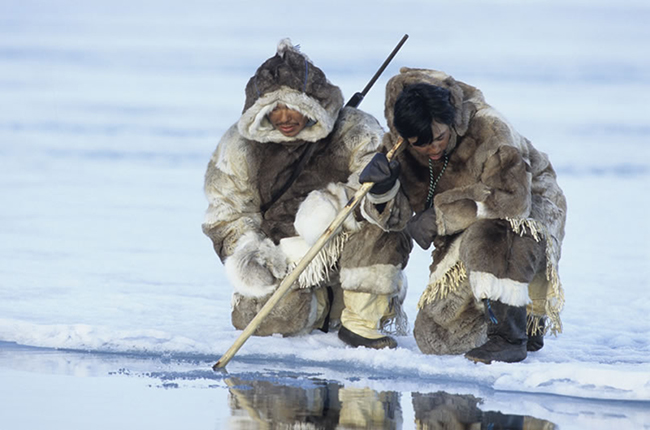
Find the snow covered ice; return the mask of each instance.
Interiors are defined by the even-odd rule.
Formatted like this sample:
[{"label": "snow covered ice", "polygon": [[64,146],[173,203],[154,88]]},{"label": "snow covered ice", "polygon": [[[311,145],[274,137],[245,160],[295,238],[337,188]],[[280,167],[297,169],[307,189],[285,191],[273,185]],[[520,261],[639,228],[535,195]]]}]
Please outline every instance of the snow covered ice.
[{"label": "snow covered ice", "polygon": [[[552,161],[568,200],[567,234],[559,267],[566,295],[563,333],[519,364],[476,365],[460,357],[422,356],[411,335],[399,338],[399,349],[381,352],[346,348],[332,332],[294,338],[250,338],[228,366],[230,377],[309,388],[309,380],[328,381],[340,387],[399,393],[400,428],[415,429],[412,393],[446,393],[479,397],[481,410],[531,416],[565,428],[650,428],[650,230],[646,220],[650,205],[650,115],[649,5],[644,1],[567,0],[563,1],[374,1],[310,3],[252,1],[223,4],[198,1],[72,1],[3,0],[0,4],[0,346],[0,427],[9,429],[142,428],[235,428],[226,378],[209,370],[240,334],[230,326],[230,285],[200,225],[207,205],[202,190],[204,169],[221,134],[240,116],[246,81],[282,38],[290,36],[348,97],[362,88],[405,32],[411,37],[360,106],[383,122],[383,86],[402,65],[440,69],[474,86]],[[405,307],[412,323],[428,273],[429,253],[416,250],[408,266],[409,292]]]}]

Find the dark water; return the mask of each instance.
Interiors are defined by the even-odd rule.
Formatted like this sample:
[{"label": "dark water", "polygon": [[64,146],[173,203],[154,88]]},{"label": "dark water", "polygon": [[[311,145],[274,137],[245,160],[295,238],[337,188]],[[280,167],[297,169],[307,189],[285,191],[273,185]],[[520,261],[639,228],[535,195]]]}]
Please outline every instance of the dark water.
[{"label": "dark water", "polygon": [[[297,386],[286,382],[234,378],[226,378],[229,392],[228,400],[231,416],[229,429],[277,428],[350,429],[384,429],[391,430],[415,428],[420,429],[488,429],[553,429],[558,428],[555,424],[543,419],[524,415],[514,415],[480,409],[482,399],[471,395],[460,395],[443,392],[403,394],[395,391],[377,391],[370,388],[347,387],[338,383],[317,380],[297,381]],[[410,402],[415,415],[414,422],[405,422],[402,406],[403,402]],[[305,381],[312,386],[304,388]]]}]

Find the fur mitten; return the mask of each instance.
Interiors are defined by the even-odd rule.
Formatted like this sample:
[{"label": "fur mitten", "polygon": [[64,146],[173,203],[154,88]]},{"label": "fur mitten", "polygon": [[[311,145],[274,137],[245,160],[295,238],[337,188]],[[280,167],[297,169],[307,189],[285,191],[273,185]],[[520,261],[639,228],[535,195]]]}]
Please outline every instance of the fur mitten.
[{"label": "fur mitten", "polygon": [[270,239],[261,237],[253,232],[248,232],[240,238],[233,254],[225,260],[226,275],[233,286],[235,292],[248,297],[262,297],[271,293],[275,290],[286,273],[287,269],[286,257],[280,249]]}]

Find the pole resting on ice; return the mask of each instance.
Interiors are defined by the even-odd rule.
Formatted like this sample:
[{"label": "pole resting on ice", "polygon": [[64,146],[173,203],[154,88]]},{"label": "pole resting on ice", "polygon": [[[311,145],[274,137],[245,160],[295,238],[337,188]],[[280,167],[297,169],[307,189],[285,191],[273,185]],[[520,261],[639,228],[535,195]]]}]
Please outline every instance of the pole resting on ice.
[{"label": "pole resting on ice", "polygon": [[[215,371],[223,369],[248,339],[261,324],[263,319],[267,316],[288,291],[301,274],[331,238],[335,236],[337,230],[358,205],[374,184],[371,182],[362,184],[353,197],[337,215],[325,231],[292,271],[282,282],[263,307],[247,326],[233,344],[219,360],[212,366]],[[345,106],[357,107],[375,82],[408,38],[406,33],[398,44],[362,91],[356,93]],[[390,162],[404,141],[400,138],[392,149],[388,152],[387,157]]]}]

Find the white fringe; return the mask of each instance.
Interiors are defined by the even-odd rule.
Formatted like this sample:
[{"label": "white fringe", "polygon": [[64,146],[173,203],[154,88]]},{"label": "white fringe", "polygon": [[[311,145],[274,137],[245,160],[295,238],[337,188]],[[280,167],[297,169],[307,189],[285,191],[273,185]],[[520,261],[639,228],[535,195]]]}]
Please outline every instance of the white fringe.
[{"label": "white fringe", "polygon": [[521,219],[505,218],[510,224],[513,231],[521,236],[529,233],[538,243],[545,238],[546,268],[546,278],[550,287],[550,291],[547,289],[545,308],[546,315],[550,324],[545,328],[545,332],[550,330],[553,334],[562,333],[562,326],[560,313],[564,306],[565,301],[564,292],[558,275],[557,266],[558,262],[556,257],[559,253],[551,236],[544,225],[538,221],[530,218]]},{"label": "white fringe", "polygon": [[[529,234],[538,242],[545,240],[545,250],[547,263],[545,276],[548,284],[544,306],[544,315],[536,315],[544,318],[548,323],[545,327],[544,332],[550,331],[554,335],[562,332],[562,325],[560,314],[565,302],[564,293],[557,270],[557,257],[559,253],[551,236],[544,225],[538,221],[530,218],[522,219],[506,218],[514,232],[522,236]],[[451,291],[456,291],[468,277],[466,268],[459,258],[459,249],[460,239],[456,239],[443,259],[437,266],[435,271],[430,275],[429,282],[418,303],[418,310],[428,303],[445,298]],[[533,329],[539,331],[539,322],[534,322],[529,319],[529,324],[534,325]]]},{"label": "white fringe", "polygon": [[[344,246],[349,238],[349,234],[344,231],[329,241],[314,258],[300,275],[297,281],[299,288],[307,288],[316,286],[325,281],[329,281],[331,272],[337,265]],[[287,273],[292,272],[298,264],[300,260],[290,262]]]}]

